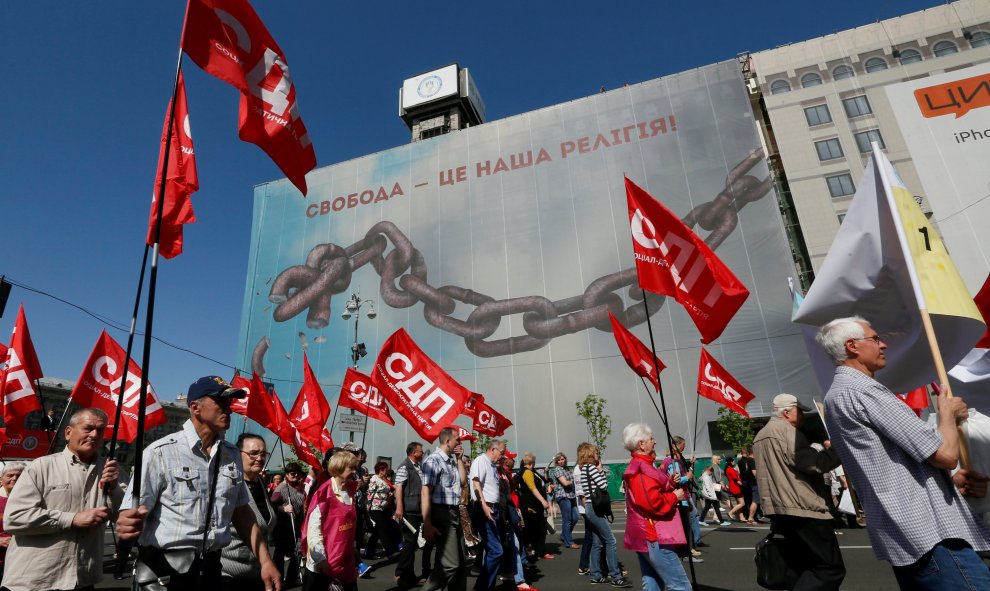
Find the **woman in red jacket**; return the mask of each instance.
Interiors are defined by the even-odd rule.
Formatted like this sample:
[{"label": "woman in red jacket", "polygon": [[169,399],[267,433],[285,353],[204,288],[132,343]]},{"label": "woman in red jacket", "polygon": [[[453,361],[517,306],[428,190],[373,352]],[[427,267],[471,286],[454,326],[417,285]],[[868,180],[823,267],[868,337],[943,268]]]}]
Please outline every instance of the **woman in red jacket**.
[{"label": "woman in red jacket", "polygon": [[686,545],[685,531],[677,511],[677,503],[683,499],[683,489],[674,487],[668,480],[666,473],[654,467],[656,442],[651,429],[646,424],[630,424],[623,429],[624,446],[633,454],[624,475],[627,513],[627,523],[624,540],[624,547],[636,552],[640,563],[644,589],[663,589],[667,591],[689,591],[691,586],[678,554]]},{"label": "woman in red jacket", "polygon": [[725,475],[728,485],[728,491],[733,500],[733,506],[729,509],[728,514],[729,520],[735,519],[741,523],[745,521],[737,515],[744,509],[745,504],[744,502],[739,473],[734,464],[734,460],[731,456],[726,459]]}]

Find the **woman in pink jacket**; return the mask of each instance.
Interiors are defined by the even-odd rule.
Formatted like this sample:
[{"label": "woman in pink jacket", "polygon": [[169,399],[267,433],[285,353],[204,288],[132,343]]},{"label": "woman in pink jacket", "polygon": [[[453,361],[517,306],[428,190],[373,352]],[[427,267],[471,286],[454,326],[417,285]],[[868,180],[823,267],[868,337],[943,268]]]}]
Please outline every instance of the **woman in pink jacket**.
[{"label": "woman in pink jacket", "polygon": [[651,428],[644,424],[630,424],[623,429],[624,446],[633,454],[623,477],[626,491],[627,523],[624,540],[624,547],[637,553],[643,578],[643,591],[690,591],[691,585],[681,563],[678,551],[686,546],[685,532],[677,511],[677,503],[683,499],[683,490],[672,485],[665,473],[654,466],[656,444]]}]

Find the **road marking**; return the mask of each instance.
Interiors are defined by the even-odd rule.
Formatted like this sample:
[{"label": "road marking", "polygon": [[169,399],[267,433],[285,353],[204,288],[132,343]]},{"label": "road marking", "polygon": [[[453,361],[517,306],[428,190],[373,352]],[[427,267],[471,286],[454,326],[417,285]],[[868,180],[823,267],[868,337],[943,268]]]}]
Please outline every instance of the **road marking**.
[{"label": "road marking", "polygon": [[[871,544],[866,546],[840,546],[840,549],[872,549]],[[729,550],[746,550],[753,551],[756,549],[753,547],[730,547]]]}]

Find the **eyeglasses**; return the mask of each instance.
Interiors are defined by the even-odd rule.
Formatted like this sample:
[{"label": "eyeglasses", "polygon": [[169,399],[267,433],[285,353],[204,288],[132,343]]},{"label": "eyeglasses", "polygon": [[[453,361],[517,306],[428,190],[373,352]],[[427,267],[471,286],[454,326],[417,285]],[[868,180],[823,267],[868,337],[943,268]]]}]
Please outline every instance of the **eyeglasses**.
[{"label": "eyeglasses", "polygon": [[877,334],[870,336],[851,340],[872,340],[875,344],[880,344],[881,340],[881,337]]},{"label": "eyeglasses", "polygon": [[267,458],[270,454],[269,452],[263,451],[258,450],[249,452],[243,450],[240,452],[254,459],[263,458]]}]

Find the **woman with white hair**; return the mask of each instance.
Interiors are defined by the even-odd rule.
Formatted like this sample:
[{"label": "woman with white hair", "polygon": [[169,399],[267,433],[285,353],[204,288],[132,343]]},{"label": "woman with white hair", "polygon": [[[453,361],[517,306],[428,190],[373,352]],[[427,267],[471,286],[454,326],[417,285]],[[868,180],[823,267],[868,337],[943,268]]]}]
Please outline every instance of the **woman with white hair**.
[{"label": "woman with white hair", "polygon": [[624,539],[624,547],[636,552],[639,560],[645,590],[689,591],[691,586],[678,554],[686,545],[684,526],[678,516],[677,504],[684,498],[683,490],[670,481],[667,474],[654,466],[656,441],[649,425],[633,423],[623,429],[623,443],[631,455],[631,460],[623,476],[626,494],[627,522]]},{"label": "woman with white hair", "polygon": [[13,488],[19,477],[27,465],[19,462],[12,462],[5,465],[0,476],[0,487],[2,487],[4,494],[0,498],[0,578],[2,578],[3,570],[7,549],[12,539],[12,535],[6,532],[3,526],[3,516],[5,512],[8,498]]}]

